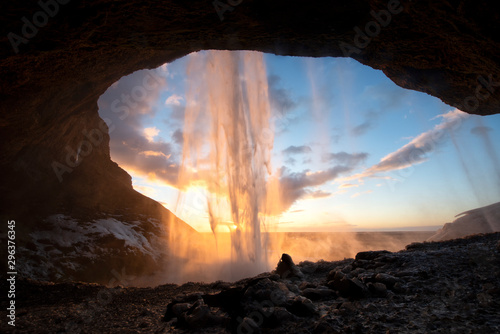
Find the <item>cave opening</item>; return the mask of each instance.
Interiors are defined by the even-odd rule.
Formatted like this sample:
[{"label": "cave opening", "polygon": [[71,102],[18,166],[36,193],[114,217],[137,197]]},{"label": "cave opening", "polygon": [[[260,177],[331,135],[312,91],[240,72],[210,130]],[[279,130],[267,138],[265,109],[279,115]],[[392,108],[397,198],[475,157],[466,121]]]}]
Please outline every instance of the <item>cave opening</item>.
[{"label": "cave opening", "polygon": [[[384,249],[399,250],[412,241],[389,233],[422,232],[415,238],[425,239],[458,213],[495,202],[500,194],[498,147],[500,136],[500,115],[482,116],[469,115],[426,94],[401,88],[388,79],[383,73],[346,58],[311,58],[285,57],[246,51],[201,51],[151,70],[138,71],[115,82],[99,100],[99,113],[109,126],[111,158],[132,176],[134,189],[156,200],[199,232],[201,242],[185,241],[202,248],[216,249],[215,253],[197,250],[196,254],[204,254],[192,273],[196,278],[209,262],[242,260],[242,254],[235,253],[235,232],[245,229],[235,216],[252,210],[249,203],[257,205],[253,225],[258,229],[248,236],[249,240],[257,240],[250,253],[245,245],[248,263],[262,263],[248,272],[241,267],[224,270],[222,265],[208,280],[240,278],[271,269],[281,252],[292,252],[298,260],[338,260],[375,245],[360,234],[367,232],[388,232],[376,244]],[[261,180],[265,186],[275,182],[277,188],[244,195],[269,197],[273,203],[259,206],[259,200],[230,202],[236,188],[219,187],[229,178],[251,178]],[[245,164],[240,155],[249,153],[255,158],[255,148],[265,143],[268,157],[248,161],[253,172],[267,170],[265,175],[231,173]],[[228,105],[226,114],[240,108],[242,113],[223,124],[225,115],[212,111],[224,104]],[[237,127],[257,114],[264,118],[258,123]],[[238,159],[219,158],[231,149],[236,151]],[[262,247],[266,251],[262,261],[255,260],[255,255]],[[250,68],[244,69],[247,57],[255,57]],[[249,105],[259,99],[266,100],[253,110]],[[224,136],[222,147],[213,151],[213,147]],[[214,125],[222,131],[214,138]],[[332,238],[317,239],[321,235],[332,234]],[[215,153],[219,160],[210,162]],[[230,146],[243,141],[244,145]],[[180,282],[189,279],[176,277]]]}]

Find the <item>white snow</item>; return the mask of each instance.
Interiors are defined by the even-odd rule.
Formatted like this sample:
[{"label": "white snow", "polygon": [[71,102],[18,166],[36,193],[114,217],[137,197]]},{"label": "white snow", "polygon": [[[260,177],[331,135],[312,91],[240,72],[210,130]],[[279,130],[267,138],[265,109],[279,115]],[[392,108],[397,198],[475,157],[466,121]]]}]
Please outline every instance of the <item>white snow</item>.
[{"label": "white snow", "polygon": [[[48,279],[66,274],[68,270],[76,271],[82,269],[79,264],[85,259],[93,262],[99,255],[115,251],[103,246],[100,242],[104,238],[113,237],[124,242],[124,247],[116,250],[127,253],[140,254],[151,257],[156,260],[164,256],[166,251],[165,240],[162,235],[165,230],[160,221],[149,217],[143,221],[128,221],[118,220],[122,217],[116,216],[87,221],[79,221],[71,217],[61,214],[55,214],[46,218],[42,224],[43,230],[33,232],[29,235],[37,250],[23,248],[21,252],[35,256],[28,256],[18,269],[24,276],[39,279]],[[144,227],[153,224],[155,232],[146,231]]]}]

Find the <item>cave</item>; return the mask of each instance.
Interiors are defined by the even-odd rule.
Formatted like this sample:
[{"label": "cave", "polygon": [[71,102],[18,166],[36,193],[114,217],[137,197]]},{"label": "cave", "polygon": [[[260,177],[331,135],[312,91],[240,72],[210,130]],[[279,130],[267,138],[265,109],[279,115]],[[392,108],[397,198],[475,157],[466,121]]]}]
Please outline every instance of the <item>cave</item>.
[{"label": "cave", "polygon": [[[399,86],[429,94],[450,105],[472,114],[487,115],[500,113],[500,59],[498,55],[500,40],[500,18],[487,1],[348,1],[322,1],[312,4],[296,1],[190,1],[101,1],[85,2],[54,0],[19,3],[11,1],[2,4],[2,49],[0,58],[1,102],[1,213],[3,221],[17,221],[18,247],[32,248],[36,246],[20,237],[37,230],[50,229],[43,222],[51,214],[65,214],[79,221],[98,219],[111,215],[119,215],[131,221],[141,216],[159,220],[169,216],[188,233],[195,232],[158,203],[135,191],[128,174],[110,159],[108,127],[98,114],[97,100],[116,80],[137,70],[154,68],[199,50],[252,50],[279,55],[318,57],[350,57],[383,73]],[[85,270],[72,274],[71,279],[108,282],[112,274],[98,272],[105,260],[98,263],[84,263]],[[124,266],[127,262],[123,254],[111,254],[109,260]],[[128,272],[142,273],[153,259],[147,258],[140,267],[128,268]],[[83,142],[85,158],[79,161],[76,152]],[[154,224],[143,224],[143,231],[156,233]]]}]

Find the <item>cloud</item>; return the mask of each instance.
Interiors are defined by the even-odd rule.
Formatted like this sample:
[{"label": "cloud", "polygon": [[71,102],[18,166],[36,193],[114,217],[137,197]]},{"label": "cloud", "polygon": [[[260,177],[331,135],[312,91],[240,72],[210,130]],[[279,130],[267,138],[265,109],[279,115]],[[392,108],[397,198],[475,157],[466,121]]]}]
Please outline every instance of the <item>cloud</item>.
[{"label": "cloud", "polygon": [[351,154],[341,151],[343,152],[334,153],[330,153],[323,155],[322,160],[324,162],[333,162],[338,164],[351,165],[356,165],[360,163],[365,161],[368,156],[368,153],[357,153]]},{"label": "cloud", "polygon": [[100,98],[98,102],[100,116],[105,120],[109,127],[111,159],[132,173],[155,179],[159,179],[173,185],[177,183],[179,167],[171,144],[160,140],[154,141],[155,137],[160,133],[156,127],[147,127],[143,124],[157,113],[156,108],[160,92],[166,88],[165,70],[141,70],[122,78],[108,89]]},{"label": "cloud", "polygon": [[490,132],[494,130],[490,127],[486,126],[476,126],[470,130],[471,134],[474,134],[480,136],[484,136],[488,134]]},{"label": "cloud", "polygon": [[309,192],[307,195],[308,198],[312,198],[314,199],[321,198],[325,198],[330,196],[333,194],[330,192],[326,192],[322,190],[317,190],[315,191]]},{"label": "cloud", "polygon": [[294,166],[296,163],[296,159],[295,159],[291,157],[289,157],[286,161],[285,159],[285,164],[288,165]]},{"label": "cloud", "polygon": [[272,109],[274,113],[278,115],[283,116],[289,113],[293,109],[297,106],[297,102],[293,99],[289,90],[280,87],[281,79],[278,75],[268,75],[268,88],[270,103]]},{"label": "cloud", "polygon": [[297,200],[305,196],[315,198],[330,196],[333,194],[319,190],[313,191],[307,188],[317,187],[326,183],[352,171],[366,158],[367,154],[365,153],[349,154],[344,152],[334,154],[332,153],[329,160],[337,164],[326,170],[314,172],[307,170],[300,172],[291,172],[287,167],[282,167],[280,171],[280,193],[281,211],[285,211]]},{"label": "cloud", "polygon": [[312,151],[311,147],[307,146],[294,146],[292,145],[282,151],[283,154],[287,155],[300,154],[304,154],[311,153]]},{"label": "cloud", "polygon": [[369,169],[375,174],[379,172],[402,169],[421,163],[427,160],[427,154],[435,150],[437,146],[444,142],[445,134],[450,131],[460,123],[468,114],[465,113],[457,109],[455,110],[443,115],[439,115],[444,121],[428,131],[421,134],[396,151],[387,155],[376,165]]},{"label": "cloud", "polygon": [[143,151],[138,154],[140,154],[148,156],[162,156],[168,159],[169,157],[170,159],[170,155],[166,156],[163,152],[153,151]]},{"label": "cloud", "polygon": [[166,99],[165,104],[166,105],[173,105],[180,106],[183,99],[183,97],[179,95],[175,94],[173,94]]},{"label": "cloud", "polygon": [[432,129],[417,136],[404,146],[382,158],[378,164],[372,166],[360,174],[353,175],[352,177],[345,179],[360,179],[366,177],[376,177],[378,173],[383,173],[395,170],[405,169],[416,164],[422,163],[428,160],[428,155],[432,152],[446,140],[446,134],[451,131],[459,127],[460,125],[469,115],[457,109],[456,109],[445,114],[439,115],[432,119],[442,118],[442,122],[438,124]]},{"label": "cloud", "polygon": [[373,192],[372,190],[368,190],[363,192],[358,192],[352,195],[351,194],[351,198],[355,198],[360,196],[363,195],[368,194]]},{"label": "cloud", "polygon": [[363,93],[365,105],[374,105],[378,109],[368,111],[365,115],[364,121],[349,130],[352,136],[359,136],[363,135],[376,126],[380,117],[385,113],[396,110],[401,110],[407,103],[410,91],[396,87],[392,84],[384,83],[379,85],[368,86]]},{"label": "cloud", "polygon": [[366,115],[365,121],[357,126],[351,129],[350,133],[354,136],[360,136],[364,134],[374,127],[380,115],[380,113],[375,112],[371,111],[373,112],[368,112]]},{"label": "cloud", "polygon": [[181,105],[172,105],[171,108],[172,110],[170,115],[173,120],[179,121],[183,121],[185,117],[185,106]]},{"label": "cloud", "polygon": [[344,183],[346,184],[342,184],[337,188],[342,189],[350,188],[354,187],[358,187],[359,185],[348,183]]},{"label": "cloud", "polygon": [[178,129],[173,133],[172,138],[176,144],[181,145],[183,145],[184,140],[183,135],[183,131],[180,129]]},{"label": "cloud", "polygon": [[355,136],[359,136],[367,132],[367,131],[373,127],[373,123],[368,121],[366,121],[351,129],[351,134]]},{"label": "cloud", "polygon": [[282,169],[282,174],[280,178],[281,205],[282,205],[281,211],[285,211],[287,209],[297,200],[309,193],[306,188],[319,186],[329,181],[334,179],[343,173],[347,173],[353,169],[346,166],[335,166],[327,170],[315,172],[306,171],[289,173],[288,169]]},{"label": "cloud", "polygon": [[146,128],[143,130],[144,136],[149,142],[153,142],[155,137],[159,134],[160,130],[155,127],[149,127],[151,128]]},{"label": "cloud", "polygon": [[379,103],[381,110],[379,111],[383,112],[391,110],[397,110],[405,106],[411,93],[411,91],[400,87],[394,86],[394,83],[383,83],[381,84],[369,86],[364,90],[363,95],[370,100],[374,100]]}]

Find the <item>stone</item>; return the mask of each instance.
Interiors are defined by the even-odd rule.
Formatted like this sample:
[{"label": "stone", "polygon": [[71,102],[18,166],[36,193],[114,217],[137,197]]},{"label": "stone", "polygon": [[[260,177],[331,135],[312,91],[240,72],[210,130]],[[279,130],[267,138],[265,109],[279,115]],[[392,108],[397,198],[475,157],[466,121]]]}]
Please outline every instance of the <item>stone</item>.
[{"label": "stone", "polygon": [[242,319],[237,328],[237,333],[248,333],[248,334],[252,333],[257,334],[261,333],[261,330],[257,323],[251,318],[250,317],[246,317]]},{"label": "stone", "polygon": [[212,324],[213,319],[210,308],[201,300],[195,303],[188,311],[183,314],[185,323],[191,328],[202,328]]},{"label": "stone", "polygon": [[255,284],[249,287],[244,293],[244,297],[253,299],[257,301],[268,301],[275,305],[284,305],[287,301],[293,294],[288,290],[287,285],[282,282],[278,282],[272,281],[266,278],[259,281]]},{"label": "stone", "polygon": [[[302,282],[299,286],[299,289],[302,290],[304,290],[308,288],[316,288],[316,285],[313,283],[306,281]],[[333,277],[332,278],[333,280]]]},{"label": "stone", "polygon": [[330,271],[327,276],[327,281],[331,281],[335,279],[334,278],[338,270],[334,269]]},{"label": "stone", "polygon": [[383,273],[379,273],[375,276],[375,280],[378,282],[385,284],[388,288],[392,288],[399,280],[399,279],[391,275]]},{"label": "stone", "polygon": [[387,295],[387,288],[385,284],[377,282],[373,283],[369,283],[368,282],[367,287],[370,293],[372,293],[374,296],[383,297]]},{"label": "stone", "polygon": [[373,268],[375,262],[368,260],[358,259],[360,260],[356,260],[352,263],[352,267],[354,270],[358,268],[362,268],[366,269]]},{"label": "stone", "polygon": [[400,282],[396,282],[393,287],[392,290],[398,293],[401,293],[406,292],[406,289],[404,285]]},{"label": "stone", "polygon": [[332,281],[328,282],[328,287],[335,290],[339,292],[339,295],[346,298],[349,297],[356,298],[360,298],[366,296],[368,290],[366,286],[356,278],[350,278],[344,277],[340,279],[335,279]]},{"label": "stone", "polygon": [[276,267],[275,272],[282,278],[302,277],[304,276],[302,272],[300,270],[294,263],[290,255],[283,253],[281,258]]},{"label": "stone", "polygon": [[318,268],[318,264],[314,262],[308,261],[304,261],[298,264],[302,273],[307,274],[311,274],[315,272]]},{"label": "stone", "polygon": [[382,250],[378,251],[366,251],[357,253],[355,257],[356,260],[374,260],[378,257],[379,257],[383,255],[391,254],[391,252],[385,250]]},{"label": "stone", "polygon": [[364,283],[373,282],[375,281],[374,276],[375,278],[376,274],[372,272],[367,272],[365,271],[357,276],[358,279]]},{"label": "stone", "polygon": [[286,283],[286,285],[289,291],[294,293],[296,294],[300,294],[301,292],[301,290],[297,285],[290,282],[291,283]]},{"label": "stone", "polygon": [[274,315],[278,324],[281,324],[286,322],[294,318],[294,315],[289,312],[285,307],[275,307],[274,311]]},{"label": "stone", "polygon": [[178,303],[172,306],[172,313],[177,317],[181,316],[181,315],[189,310],[192,306],[191,304],[187,303]]},{"label": "stone", "polygon": [[336,297],[336,293],[333,291],[329,289],[311,288],[307,288],[302,291],[302,296],[303,296],[313,301],[323,300],[327,300],[332,299]]},{"label": "stone", "polygon": [[301,296],[297,296],[297,297],[290,301],[286,307],[287,310],[291,313],[299,317],[307,317],[315,315],[317,312],[317,310],[311,300]]}]

